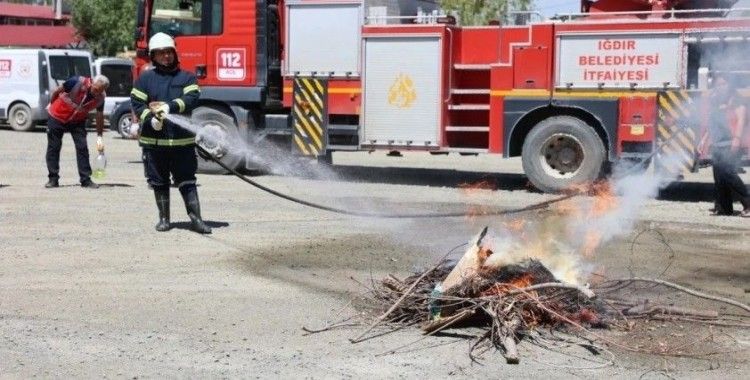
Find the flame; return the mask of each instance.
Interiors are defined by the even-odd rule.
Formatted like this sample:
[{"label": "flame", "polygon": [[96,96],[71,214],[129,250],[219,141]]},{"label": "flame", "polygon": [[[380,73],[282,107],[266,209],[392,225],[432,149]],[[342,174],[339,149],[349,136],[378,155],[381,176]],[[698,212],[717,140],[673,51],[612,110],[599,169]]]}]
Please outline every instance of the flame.
[{"label": "flame", "polygon": [[493,240],[493,254],[486,259],[483,264],[484,269],[500,268],[530,259],[537,259],[552,273],[555,278],[567,283],[582,284],[583,274],[579,260],[572,249],[555,239],[556,234],[551,231],[530,233],[535,238],[522,241],[515,237],[510,237],[500,240]]},{"label": "flame", "polygon": [[526,241],[528,237],[527,232],[527,220],[523,219],[516,219],[514,220],[506,221],[502,223],[506,230],[512,233],[517,239],[522,241]]},{"label": "flame", "polygon": [[477,218],[481,216],[486,215],[488,212],[488,207],[484,206],[474,205],[469,205],[465,214],[465,218],[469,221],[473,221]]},{"label": "flame", "polygon": [[[482,180],[470,183],[462,183],[457,186],[467,196],[478,195],[479,192],[483,190],[495,190],[497,186],[495,181],[491,179]],[[476,217],[486,215],[489,209],[487,206],[479,205],[469,205],[466,214],[466,220],[473,221]]]},{"label": "flame", "polygon": [[559,214],[574,217],[579,217],[583,215],[581,209],[575,200],[571,198],[572,199],[567,199],[562,201],[555,204],[553,210]]},{"label": "flame", "polygon": [[525,273],[517,277],[506,283],[498,284],[494,284],[493,286],[481,293],[481,296],[491,296],[504,294],[511,290],[523,288],[530,286],[534,283],[534,277],[529,273]]},{"label": "flame", "polygon": [[607,181],[595,183],[591,188],[593,198],[591,206],[587,213],[585,220],[594,222],[587,224],[581,248],[581,253],[586,257],[592,257],[602,242],[603,235],[600,226],[594,221],[617,209],[619,205],[619,200],[613,191],[612,184]]},{"label": "flame", "polygon": [[566,192],[578,194],[583,194],[588,193],[594,185],[590,184],[592,183],[585,182],[583,183],[574,184],[568,187]]},{"label": "flame", "polygon": [[490,248],[483,246],[482,245],[477,253],[477,256],[479,260],[480,266],[493,254],[493,252]]},{"label": "flame", "polygon": [[592,216],[602,216],[617,208],[619,204],[617,196],[615,195],[610,182],[601,182],[594,185],[592,189],[594,193],[594,200],[590,215]]},{"label": "flame", "polygon": [[480,190],[489,190],[493,191],[497,189],[497,182],[493,179],[485,179],[470,183],[462,183],[457,186],[465,193],[469,195],[473,194]]},{"label": "flame", "polygon": [[584,256],[588,258],[593,257],[596,250],[601,242],[601,238],[602,236],[600,232],[595,230],[588,230],[585,236],[583,245],[582,246],[581,251]]}]

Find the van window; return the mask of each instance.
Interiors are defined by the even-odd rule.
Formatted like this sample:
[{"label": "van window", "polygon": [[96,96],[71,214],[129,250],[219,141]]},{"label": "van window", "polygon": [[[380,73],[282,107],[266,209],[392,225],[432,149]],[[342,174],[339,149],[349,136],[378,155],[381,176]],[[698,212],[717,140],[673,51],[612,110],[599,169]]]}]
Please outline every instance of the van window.
[{"label": "van window", "polygon": [[108,96],[123,97],[129,97],[132,89],[132,85],[133,81],[132,76],[132,66],[123,64],[101,64],[101,74],[107,77],[110,81],[110,85],[106,92]]},{"label": "van window", "polygon": [[51,77],[57,81],[64,81],[73,76],[84,76],[91,77],[91,66],[89,58],[84,56],[49,56],[50,69],[49,67]]}]

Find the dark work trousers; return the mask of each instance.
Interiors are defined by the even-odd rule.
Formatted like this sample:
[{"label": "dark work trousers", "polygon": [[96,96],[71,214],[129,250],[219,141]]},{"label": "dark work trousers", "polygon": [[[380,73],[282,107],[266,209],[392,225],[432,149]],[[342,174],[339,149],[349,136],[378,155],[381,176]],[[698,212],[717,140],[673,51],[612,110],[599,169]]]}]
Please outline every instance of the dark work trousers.
[{"label": "dark work trousers", "polygon": [[89,182],[92,171],[89,161],[89,154],[86,137],[85,121],[68,123],[64,124],[49,116],[47,127],[47,136],[48,144],[46,154],[46,161],[49,179],[54,180],[59,180],[59,163],[63,137],[65,132],[69,132],[72,137],[76,151],[77,167],[81,184]]},{"label": "dark work trousers", "polygon": [[155,190],[168,190],[170,185],[170,173],[181,191],[188,188],[196,186],[197,159],[194,145],[189,146],[173,147],[143,147],[144,168],[148,184]]},{"label": "dark work trousers", "polygon": [[720,215],[733,215],[733,198],[735,195],[741,203],[745,210],[750,210],[750,195],[747,188],[737,173],[737,166],[739,159],[736,152],[730,152],[729,147],[715,149],[712,153],[712,159],[714,183],[714,191],[716,199],[716,213]]}]

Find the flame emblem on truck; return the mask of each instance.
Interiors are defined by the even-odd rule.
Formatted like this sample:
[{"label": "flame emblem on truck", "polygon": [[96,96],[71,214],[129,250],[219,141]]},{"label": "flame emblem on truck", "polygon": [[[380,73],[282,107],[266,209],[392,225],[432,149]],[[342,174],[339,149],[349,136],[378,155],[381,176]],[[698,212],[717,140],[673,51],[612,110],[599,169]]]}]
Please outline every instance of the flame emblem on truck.
[{"label": "flame emblem on truck", "polygon": [[399,108],[409,108],[416,99],[417,94],[414,88],[413,80],[406,74],[400,73],[395,80],[389,90],[388,99],[388,103]]}]

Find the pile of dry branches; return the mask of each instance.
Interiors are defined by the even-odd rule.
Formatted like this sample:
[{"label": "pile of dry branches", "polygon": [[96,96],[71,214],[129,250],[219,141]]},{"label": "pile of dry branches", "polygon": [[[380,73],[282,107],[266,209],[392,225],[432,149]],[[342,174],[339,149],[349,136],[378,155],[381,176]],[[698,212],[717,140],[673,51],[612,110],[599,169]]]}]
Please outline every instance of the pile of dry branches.
[{"label": "pile of dry branches", "polygon": [[482,246],[486,227],[475,239],[461,259],[454,265],[443,259],[432,268],[402,280],[392,275],[376,283],[370,294],[373,302],[379,306],[380,316],[363,332],[351,341],[355,343],[374,337],[367,335],[377,326],[390,326],[397,328],[419,324],[427,337],[449,328],[468,326],[479,327],[483,330],[472,347],[471,357],[476,350],[495,347],[503,353],[508,363],[519,363],[517,343],[532,332],[544,329],[569,332],[591,341],[617,346],[622,349],[643,352],[643,350],[608,340],[604,335],[592,332],[592,328],[606,328],[612,326],[626,330],[633,328],[633,319],[667,319],[722,324],[718,311],[611,299],[605,297],[636,282],[647,282],[666,287],[698,297],[730,305],[750,312],[750,306],[729,299],[707,295],[666,281],[637,278],[608,281],[595,289],[559,282],[541,262],[531,259],[499,267],[484,266],[485,261],[493,253]]}]

